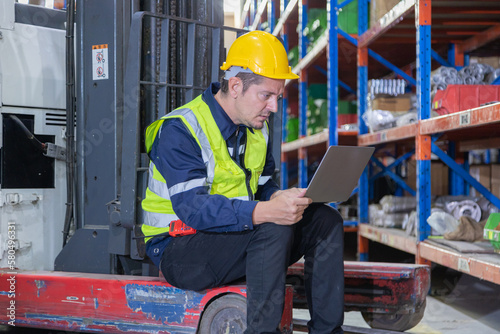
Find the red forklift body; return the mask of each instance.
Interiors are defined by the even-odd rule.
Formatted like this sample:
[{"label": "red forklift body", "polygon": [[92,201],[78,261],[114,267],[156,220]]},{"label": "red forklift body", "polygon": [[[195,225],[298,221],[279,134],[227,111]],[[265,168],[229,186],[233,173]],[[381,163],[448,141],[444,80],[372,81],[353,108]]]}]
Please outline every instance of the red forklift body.
[{"label": "red forklift body", "polygon": [[[198,292],[179,289],[168,284],[162,278],[63,272],[23,272],[13,273],[4,269],[0,274],[0,306],[8,312],[0,315],[0,323],[7,325],[84,332],[127,333],[196,333],[203,313],[212,301],[227,295],[238,295],[246,298],[246,285],[231,285]],[[286,295],[285,308],[281,325],[283,333],[291,333],[292,323],[292,289],[288,286]]]}]

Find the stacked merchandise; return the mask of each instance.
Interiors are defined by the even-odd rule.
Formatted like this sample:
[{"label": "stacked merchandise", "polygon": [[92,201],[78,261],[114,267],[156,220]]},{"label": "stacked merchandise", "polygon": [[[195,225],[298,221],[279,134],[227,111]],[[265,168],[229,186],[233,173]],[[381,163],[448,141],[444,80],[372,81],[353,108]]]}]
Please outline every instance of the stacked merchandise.
[{"label": "stacked merchandise", "polygon": [[[499,209],[494,206],[484,197],[459,196],[442,196],[436,198],[433,202],[433,206],[431,210],[431,215],[427,218],[427,222],[431,227],[433,236],[441,236],[447,240],[470,241],[468,242],[483,241],[483,237],[491,240],[497,243],[496,237],[500,238],[500,229],[498,222],[493,227],[492,219],[500,219]],[[387,195],[382,198],[378,204],[370,204],[369,209],[370,224],[377,226],[388,228],[399,228],[405,230],[407,235],[412,236],[418,236],[418,228],[416,208],[417,203],[415,197],[408,196],[402,197]],[[490,224],[487,226],[487,221],[490,216]]]},{"label": "stacked merchandise", "polygon": [[337,208],[339,212],[344,220],[358,220],[357,207],[356,205],[344,204],[339,204]]},{"label": "stacked merchandise", "polygon": [[[327,84],[310,84],[307,91],[308,100],[307,111],[307,136],[321,132],[329,127],[328,115]],[[338,103],[338,117],[337,121],[338,127],[348,124],[357,123],[357,105],[355,101],[339,100]]]},{"label": "stacked merchandise", "polygon": [[299,119],[295,116],[289,116],[287,120],[287,133],[286,142],[290,142],[298,139],[299,131]]},{"label": "stacked merchandise", "polygon": [[310,135],[318,133],[328,128],[328,108],[326,99],[315,99],[310,97],[308,98],[307,119],[307,135]]},{"label": "stacked merchandise", "polygon": [[338,16],[338,26],[340,29],[348,34],[358,34],[358,1],[354,0],[340,9]]},{"label": "stacked merchandise", "polygon": [[[327,27],[327,13],[326,9],[313,8],[308,10],[308,21],[306,26],[303,31],[304,36],[307,37],[308,42],[307,51],[308,52],[313,48],[315,44],[325,32]],[[298,29],[301,26],[297,26]]]},{"label": "stacked merchandise", "polygon": [[434,71],[431,75],[431,82],[432,90],[445,90],[447,86],[452,84],[457,85],[490,85],[496,78],[500,76],[500,68],[496,69],[489,65],[479,63],[475,63],[458,70],[453,67],[447,67],[443,66]]},{"label": "stacked merchandise", "polygon": [[441,67],[431,73],[432,103],[433,111],[439,115],[443,115],[465,110],[478,107],[485,104],[500,101],[500,86],[492,85],[500,75],[500,68],[495,68],[491,65],[479,63],[473,63],[458,70],[453,67]]},{"label": "stacked merchandise", "polygon": [[367,96],[367,109],[363,115],[363,119],[369,128],[370,132],[373,132],[398,126],[414,123],[418,121],[418,116],[416,110],[416,96],[413,94],[406,94],[406,84],[405,80],[399,79],[377,79],[368,81],[369,90]]},{"label": "stacked merchandise", "polygon": [[[498,208],[494,207],[485,197],[459,196],[440,196],[434,201],[431,213],[427,220],[432,229],[432,235],[437,236],[442,236],[448,240],[477,241],[481,241],[484,227],[487,219],[492,213],[498,212]],[[407,221],[402,225],[408,235],[417,236],[417,216],[414,210],[409,216]]]},{"label": "stacked merchandise", "polygon": [[346,130],[357,131],[358,127],[357,122],[357,105],[356,101],[344,100],[338,100],[338,128]]},{"label": "stacked merchandise", "polygon": [[[308,21],[303,31],[303,35],[307,38],[307,52],[311,51],[320,38],[324,35],[327,28],[328,17],[327,19],[328,11],[324,8],[312,8],[308,10]],[[349,34],[357,34],[358,23],[357,16],[357,0],[354,0],[341,9],[338,14],[338,27],[345,32]],[[298,45],[290,50],[289,57],[290,66],[295,67],[298,63]],[[299,29],[300,25],[297,25],[297,29]],[[297,33],[301,34],[298,30]]]},{"label": "stacked merchandise", "polygon": [[293,68],[297,66],[299,61],[299,48],[298,46],[294,46],[288,53],[288,57],[289,65]]},{"label": "stacked merchandise", "polygon": [[492,213],[489,217],[484,228],[483,236],[485,240],[490,240],[491,245],[494,247],[495,252],[500,254],[500,213]]},{"label": "stacked merchandise", "polygon": [[307,135],[310,135],[318,133],[328,128],[328,115],[327,92],[327,84],[310,84],[307,90],[308,101],[307,110]]},{"label": "stacked merchandise", "polygon": [[[316,134],[328,128],[328,110],[327,91],[326,84],[311,84],[307,93],[308,98],[307,111],[307,135]],[[319,40],[327,33],[328,11],[324,8],[310,8],[308,11],[308,21],[302,33],[307,39],[307,52],[311,51]],[[357,0],[355,0],[342,8],[338,14],[338,24],[340,29],[350,34],[357,34]],[[349,125],[350,130],[357,128],[357,109],[356,104],[350,101],[339,101],[338,110],[338,126]],[[298,126],[299,122],[296,117],[290,117],[287,122],[287,129],[288,131],[287,142],[297,139],[298,135]],[[300,60],[299,47],[295,45],[288,53],[289,64],[293,68],[297,66]],[[301,29],[299,24],[296,29]]]},{"label": "stacked merchandise", "polygon": [[[469,170],[470,175],[489,191],[494,195],[500,198],[500,164],[471,164]],[[479,192],[471,186],[469,191],[470,195],[475,196],[479,196]],[[495,162],[498,158],[498,154],[495,158],[495,154],[491,154],[491,160]]]},{"label": "stacked merchandise", "polygon": [[369,211],[370,223],[376,226],[394,228],[402,228],[404,223],[408,220],[409,215],[411,211],[416,209],[416,201],[415,197],[402,197],[390,195],[386,195],[380,200],[379,204],[373,204],[369,205]]}]

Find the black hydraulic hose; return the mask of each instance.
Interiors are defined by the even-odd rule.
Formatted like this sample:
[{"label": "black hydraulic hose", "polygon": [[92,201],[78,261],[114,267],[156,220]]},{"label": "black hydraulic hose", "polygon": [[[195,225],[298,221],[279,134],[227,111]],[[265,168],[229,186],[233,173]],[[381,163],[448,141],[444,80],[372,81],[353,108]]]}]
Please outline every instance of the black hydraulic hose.
[{"label": "black hydraulic hose", "polygon": [[43,152],[45,152],[45,145],[38,140],[34,135],[25,125],[17,116],[13,115],[9,115],[9,116],[23,131],[32,144]]},{"label": "black hydraulic hose", "polygon": [[66,210],[63,232],[63,247],[66,245],[72,222],[74,218],[74,195],[75,161],[75,137],[74,133],[75,121],[75,73],[74,28],[75,4],[75,0],[67,0],[66,17],[66,115],[66,141],[67,145],[66,168],[67,189]]}]

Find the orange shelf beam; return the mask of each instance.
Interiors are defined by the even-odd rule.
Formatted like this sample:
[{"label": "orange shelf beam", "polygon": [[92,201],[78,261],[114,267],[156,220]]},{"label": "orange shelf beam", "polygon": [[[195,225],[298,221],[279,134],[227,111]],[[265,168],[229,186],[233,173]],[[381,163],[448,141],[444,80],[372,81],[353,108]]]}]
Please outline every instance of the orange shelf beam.
[{"label": "orange shelf beam", "polygon": [[500,102],[492,105],[477,108],[451,114],[441,116],[421,121],[420,124],[420,134],[427,135],[453,130],[491,124],[500,122]]},{"label": "orange shelf beam", "polygon": [[406,139],[415,137],[418,133],[417,128],[417,124],[409,124],[403,126],[380,131],[373,133],[365,134],[358,136],[358,146],[367,146]]},{"label": "orange shelf beam", "polygon": [[490,42],[495,40],[500,37],[500,25],[496,25],[466,40],[462,43],[458,45],[461,53],[467,53],[480,47],[485,45]]},{"label": "orange shelf beam", "polygon": [[420,257],[467,274],[498,284],[500,284],[500,257],[495,254],[465,254],[443,248],[425,241],[419,244],[419,253]]},{"label": "orange shelf beam", "polygon": [[358,227],[359,231],[357,232],[363,237],[372,240],[403,251],[413,254],[417,254],[417,242],[416,238],[407,236],[404,231],[396,229],[381,228],[366,224],[359,224]]},{"label": "orange shelf beam", "polygon": [[358,227],[355,227],[348,226],[344,227],[344,232],[358,232]]},{"label": "orange shelf beam", "polygon": [[[323,144],[327,145],[329,137],[329,131],[328,129],[313,135],[303,137],[298,139],[291,142],[285,143],[282,144],[282,152],[289,152],[297,150],[300,148],[313,146],[319,144]],[[338,130],[338,134],[339,138],[342,137],[356,137],[359,133],[356,131],[346,131]]]}]

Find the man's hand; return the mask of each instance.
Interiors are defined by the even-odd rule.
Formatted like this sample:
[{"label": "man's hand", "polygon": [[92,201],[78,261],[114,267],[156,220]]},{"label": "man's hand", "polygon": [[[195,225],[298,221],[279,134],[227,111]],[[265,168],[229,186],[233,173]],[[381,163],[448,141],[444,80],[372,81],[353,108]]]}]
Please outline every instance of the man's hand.
[{"label": "man's hand", "polygon": [[255,226],[266,222],[271,222],[282,225],[291,225],[296,223],[302,219],[304,210],[313,202],[310,198],[304,197],[306,189],[292,188],[282,191],[278,191],[272,195],[269,201],[259,202],[253,212],[253,222]]}]

